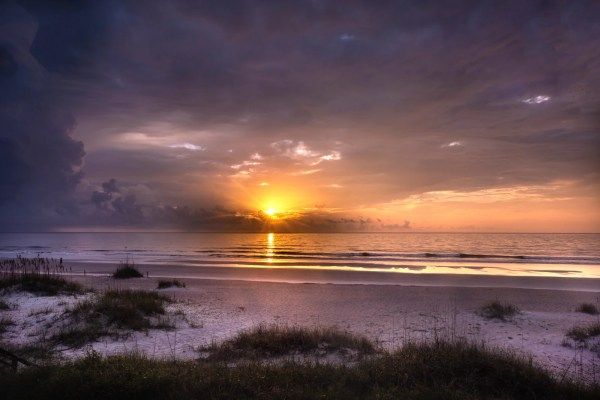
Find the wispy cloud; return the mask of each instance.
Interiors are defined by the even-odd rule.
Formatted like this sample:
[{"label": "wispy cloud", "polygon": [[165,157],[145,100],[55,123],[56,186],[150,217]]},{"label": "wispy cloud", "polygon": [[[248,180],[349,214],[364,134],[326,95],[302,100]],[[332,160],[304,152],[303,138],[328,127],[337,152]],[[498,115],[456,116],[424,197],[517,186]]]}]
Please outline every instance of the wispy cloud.
[{"label": "wispy cloud", "polygon": [[542,95],[538,95],[533,97],[527,98],[521,101],[527,104],[540,104],[545,102],[549,102],[552,98],[550,96]]},{"label": "wispy cloud", "polygon": [[205,149],[201,146],[189,143],[182,143],[180,144],[175,144],[168,146],[171,148],[180,148],[192,151],[201,151]]},{"label": "wispy cloud", "polygon": [[460,141],[453,141],[442,145],[441,147],[444,148],[448,148],[459,147],[463,146],[463,143]]}]

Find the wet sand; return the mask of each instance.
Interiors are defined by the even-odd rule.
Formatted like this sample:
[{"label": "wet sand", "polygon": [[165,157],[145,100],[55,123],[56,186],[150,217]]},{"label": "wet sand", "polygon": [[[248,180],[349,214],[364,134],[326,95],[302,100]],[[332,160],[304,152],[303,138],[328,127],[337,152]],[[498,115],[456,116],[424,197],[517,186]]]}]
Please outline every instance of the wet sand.
[{"label": "wet sand", "polygon": [[[387,272],[326,270],[326,268],[317,270],[286,268],[226,267],[217,267],[182,264],[136,264],[137,268],[146,275],[155,278],[165,277],[225,280],[236,280],[266,282],[297,283],[396,285],[413,286],[440,286],[506,288],[524,288],[600,292],[600,279],[590,278],[574,278],[559,276],[515,276],[464,274],[425,274],[407,271]],[[70,261],[69,265],[72,269],[72,273],[105,276],[110,275],[115,269],[115,263],[106,263],[74,262]]]}]

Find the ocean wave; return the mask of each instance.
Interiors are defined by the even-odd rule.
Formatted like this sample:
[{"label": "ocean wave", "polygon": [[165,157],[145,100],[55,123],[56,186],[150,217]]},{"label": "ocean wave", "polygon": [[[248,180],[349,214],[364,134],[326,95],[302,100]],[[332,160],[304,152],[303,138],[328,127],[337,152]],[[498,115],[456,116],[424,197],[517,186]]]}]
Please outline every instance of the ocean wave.
[{"label": "ocean wave", "polygon": [[425,261],[433,259],[448,261],[460,260],[466,262],[515,263],[549,263],[572,264],[600,264],[600,257],[566,256],[551,256],[480,254],[458,253],[411,253],[389,252],[322,252],[265,250],[264,248],[260,251],[233,252],[225,251],[212,251],[204,253],[212,258],[249,259],[308,259],[331,260],[345,260],[360,259],[378,261],[400,262],[405,261]]}]

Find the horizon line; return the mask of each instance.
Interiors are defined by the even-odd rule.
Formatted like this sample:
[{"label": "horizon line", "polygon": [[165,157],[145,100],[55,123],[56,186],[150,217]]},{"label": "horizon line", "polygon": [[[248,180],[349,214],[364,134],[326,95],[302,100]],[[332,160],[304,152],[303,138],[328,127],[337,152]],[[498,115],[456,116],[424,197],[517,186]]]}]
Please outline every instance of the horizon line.
[{"label": "horizon line", "polygon": [[315,231],[295,232],[259,231],[186,231],[164,230],[125,230],[89,231],[84,230],[80,231],[0,231],[0,234],[51,234],[94,233],[175,233],[195,234],[200,233],[223,234],[600,234],[600,232],[570,232],[566,231],[560,232],[545,232],[533,231],[529,232],[509,231],[346,231],[342,232],[338,231],[323,231],[319,232]]}]

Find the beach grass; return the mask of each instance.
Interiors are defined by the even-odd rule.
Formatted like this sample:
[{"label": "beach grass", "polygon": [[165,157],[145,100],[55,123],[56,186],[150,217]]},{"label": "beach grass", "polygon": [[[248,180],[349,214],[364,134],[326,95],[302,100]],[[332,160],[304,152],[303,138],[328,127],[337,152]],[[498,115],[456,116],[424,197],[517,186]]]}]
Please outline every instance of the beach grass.
[{"label": "beach grass", "polygon": [[178,280],[172,279],[174,280],[161,280],[158,282],[157,289],[165,289],[173,287],[181,288],[185,288],[186,287],[185,283]]},{"label": "beach grass", "polygon": [[0,311],[3,311],[10,310],[11,307],[10,306],[7,302],[1,299],[0,300]]},{"label": "beach grass", "polygon": [[576,311],[579,312],[591,315],[597,315],[600,313],[597,306],[595,304],[591,303],[582,303],[577,307]]},{"label": "beach grass", "polygon": [[82,293],[86,290],[79,284],[65,279],[61,274],[68,272],[67,268],[63,263],[63,259],[58,259],[38,257],[29,258],[27,257],[17,256],[16,258],[0,260],[0,290],[11,290],[24,291],[43,296],[54,296],[60,294],[77,294]]},{"label": "beach grass", "polygon": [[8,317],[0,317],[0,335],[4,334],[9,326],[10,326],[14,325],[14,321]]},{"label": "beach grass", "polygon": [[135,266],[133,262],[129,261],[125,261],[120,263],[115,271],[113,272],[112,277],[116,279],[142,278],[143,276]]},{"label": "beach grass", "polygon": [[158,329],[170,329],[174,327],[164,318],[158,318],[165,314],[164,303],[170,300],[166,297],[154,292],[138,290],[109,290],[89,300],[78,303],[69,313],[73,323],[65,326],[52,337],[52,342],[75,347],[94,341],[103,336],[117,333],[116,330],[143,331],[153,328]]},{"label": "beach grass", "polygon": [[81,285],[75,282],[69,281],[61,276],[52,274],[33,272],[7,274],[0,277],[0,289],[24,291],[38,295],[49,296],[55,296],[61,294],[79,294],[85,291]]},{"label": "beach grass", "polygon": [[199,349],[209,354],[207,360],[220,360],[251,359],[275,357],[287,355],[302,354],[321,354],[354,352],[359,356],[373,354],[377,351],[375,347],[368,339],[345,332],[335,328],[302,328],[298,327],[273,325],[273,326],[260,325],[249,330],[241,332],[231,339],[221,343]]},{"label": "beach grass", "polygon": [[506,321],[515,315],[519,313],[518,307],[512,304],[508,303],[504,303],[497,301],[492,301],[482,306],[479,310],[479,314],[483,317],[487,319],[495,319],[503,321]]},{"label": "beach grass", "polygon": [[580,326],[571,328],[566,334],[567,337],[575,341],[580,342],[584,342],[590,339],[595,337],[600,336],[600,323],[595,323],[590,325],[584,326]]},{"label": "beach grass", "polygon": [[224,363],[200,363],[192,361],[157,360],[134,354],[103,357],[93,352],[80,359],[53,363],[33,368],[24,368],[15,373],[0,374],[0,385],[6,398],[15,399],[117,399],[283,399],[420,399],[540,399],[583,400],[600,398],[599,386],[589,386],[565,380],[559,381],[532,362],[509,353],[489,349],[481,345],[463,342],[452,343],[437,341],[418,344],[410,344],[395,352],[380,354],[349,365],[300,362],[269,363],[253,362],[230,366]]}]

